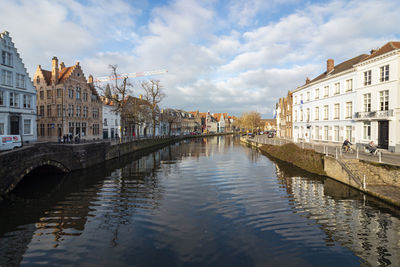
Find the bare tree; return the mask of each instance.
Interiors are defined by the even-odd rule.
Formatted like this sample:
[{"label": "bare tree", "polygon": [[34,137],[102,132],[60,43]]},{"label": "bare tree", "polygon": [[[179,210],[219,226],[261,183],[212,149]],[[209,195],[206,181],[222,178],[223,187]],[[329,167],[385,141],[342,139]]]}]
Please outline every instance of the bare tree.
[{"label": "bare tree", "polygon": [[142,82],[141,86],[145,92],[145,99],[150,105],[150,112],[151,118],[153,125],[152,131],[153,137],[155,136],[156,126],[160,120],[160,114],[159,110],[158,105],[165,97],[165,95],[162,89],[163,89],[162,85],[161,85],[159,80],[149,80],[151,81],[146,81]]},{"label": "bare tree", "polygon": [[100,85],[96,86],[103,94],[108,100],[112,102],[114,107],[114,111],[118,112],[121,117],[121,128],[122,126],[121,134],[123,137],[126,128],[129,131],[132,125],[136,125],[139,120],[139,107],[136,105],[135,100],[132,96],[134,87],[129,81],[128,77],[124,77],[119,74],[118,70],[118,66],[110,64],[109,67],[111,70],[110,81],[112,81],[104,86]]},{"label": "bare tree", "polygon": [[252,131],[253,133],[253,131],[261,126],[261,114],[255,111],[250,111],[252,112],[247,112],[243,113],[239,120],[239,122],[241,126],[242,127]]}]

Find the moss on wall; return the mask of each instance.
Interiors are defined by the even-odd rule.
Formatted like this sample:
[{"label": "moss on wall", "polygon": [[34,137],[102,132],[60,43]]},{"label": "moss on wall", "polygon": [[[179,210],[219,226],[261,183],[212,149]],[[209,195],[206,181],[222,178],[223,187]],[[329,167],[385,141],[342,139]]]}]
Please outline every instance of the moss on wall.
[{"label": "moss on wall", "polygon": [[312,150],[304,149],[299,148],[298,146],[292,143],[291,143],[280,146],[264,145],[260,147],[261,152],[266,153],[278,159],[288,162],[309,172],[321,175],[326,175],[324,170],[324,166],[323,155],[317,153]]}]

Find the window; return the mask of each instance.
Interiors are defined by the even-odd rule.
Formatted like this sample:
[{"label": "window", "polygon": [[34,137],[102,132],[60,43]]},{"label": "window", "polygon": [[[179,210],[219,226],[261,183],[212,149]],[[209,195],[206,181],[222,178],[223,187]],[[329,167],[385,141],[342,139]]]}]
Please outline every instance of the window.
[{"label": "window", "polygon": [[297,109],[295,112],[295,122],[299,121],[298,120],[297,113]]},{"label": "window", "polygon": [[346,140],[347,138],[350,142],[352,139],[352,126],[346,126]]},{"label": "window", "polygon": [[4,122],[2,121],[0,121],[0,135],[4,135]]},{"label": "window", "polygon": [[324,140],[328,140],[329,133],[329,129],[328,126],[324,126]]},{"label": "window", "polygon": [[295,96],[295,104],[297,104],[297,96]]},{"label": "window", "polygon": [[40,108],[39,115],[43,117],[44,115],[44,105],[41,105]]},{"label": "window", "polygon": [[52,112],[51,105],[47,105],[47,116],[50,117],[52,116]]},{"label": "window", "polygon": [[83,117],[86,118],[88,117],[88,107],[84,106],[83,111]]},{"label": "window", "polygon": [[329,107],[330,106],[326,105],[324,107],[324,120],[328,120],[329,116]]},{"label": "window", "polygon": [[388,81],[389,79],[389,65],[385,65],[385,66],[380,67],[380,76],[381,74],[380,80],[381,82]]},{"label": "window", "polygon": [[47,124],[47,134],[48,136],[52,136],[53,134],[53,130],[54,124]]},{"label": "window", "polygon": [[338,82],[339,83],[335,83],[335,84],[334,87],[335,85],[335,90],[334,94],[336,95],[340,94],[340,83]]},{"label": "window", "polygon": [[82,124],[82,136],[86,136],[86,124],[84,121]]},{"label": "window", "polygon": [[85,92],[83,94],[83,100],[86,101],[88,100],[88,94],[89,93]]},{"label": "window", "polygon": [[340,140],[339,137],[340,139],[339,134],[340,134],[339,130],[339,126],[334,126],[334,141],[338,142]]},{"label": "window", "polygon": [[364,112],[370,112],[371,110],[371,95],[369,92],[368,94],[364,94],[363,97],[364,99],[363,100]]},{"label": "window", "polygon": [[300,104],[303,104],[303,94],[301,94],[300,97]]},{"label": "window", "polygon": [[44,99],[44,92],[42,89],[40,92],[40,99]]},{"label": "window", "polygon": [[389,98],[389,91],[387,90],[383,91],[381,91],[379,92],[380,98],[380,110],[382,111],[386,111],[388,110]]},{"label": "window", "polygon": [[46,95],[47,93],[47,99],[51,99],[52,97],[51,90],[47,90]]},{"label": "window", "polygon": [[73,115],[73,105],[72,104],[68,104],[68,117],[72,117]]},{"label": "window", "polygon": [[301,108],[300,113],[300,121],[303,121],[303,111]]},{"label": "window", "polygon": [[365,140],[369,140],[371,137],[371,122],[364,122],[363,127],[363,135],[364,133],[363,137]]},{"label": "window", "polygon": [[352,79],[348,79],[350,80],[346,80],[346,92],[352,91],[353,87],[353,83]]},{"label": "window", "polygon": [[45,131],[44,124],[40,124],[39,131],[39,135],[41,136],[45,136]]},{"label": "window", "polygon": [[329,95],[329,86],[325,86],[324,89],[324,97],[328,97]]},{"label": "window", "polygon": [[315,107],[315,120],[319,120],[319,107]]},{"label": "window", "polygon": [[319,126],[315,126],[315,134],[314,139],[318,140],[319,138]]},{"label": "window", "polygon": [[0,105],[5,105],[4,100],[4,91],[0,91]]},{"label": "window", "polygon": [[307,99],[305,100],[310,101],[310,92],[307,92]]},{"label": "window", "polygon": [[107,126],[107,118],[104,118],[104,122],[103,125],[106,126]]},{"label": "window", "polygon": [[99,124],[93,124],[93,135],[99,135]]},{"label": "window", "polygon": [[16,74],[16,87],[21,88],[25,88],[25,75],[20,74]]},{"label": "window", "polygon": [[[115,119],[115,126],[118,126],[118,119]],[[290,118],[290,117],[289,116],[289,118]]]},{"label": "window", "polygon": [[364,86],[371,85],[371,79],[372,71],[370,70],[365,72],[364,73]]},{"label": "window", "polygon": [[334,119],[338,120],[339,118],[340,120],[340,103],[339,105],[338,103],[334,105]]},{"label": "window", "polygon": [[11,53],[4,51],[2,51],[2,64],[8,66],[13,66],[13,58]]},{"label": "window", "polygon": [[77,106],[76,111],[76,116],[79,117],[81,116],[81,106]]},{"label": "window", "polygon": [[59,88],[57,90],[57,95],[58,99],[60,97],[62,97],[62,90],[63,89]]},{"label": "window", "polygon": [[26,135],[31,134],[31,120],[29,119],[24,119],[24,134]]},{"label": "window", "polygon": [[316,88],[315,91],[315,99],[319,99],[319,88]]},{"label": "window", "polygon": [[99,110],[97,108],[93,108],[92,112],[93,116],[93,118],[98,118],[99,116]]},{"label": "window", "polygon": [[11,92],[9,93],[10,99],[10,107],[19,107],[19,94]]},{"label": "window", "polygon": [[346,116],[345,118],[347,119],[352,118],[352,102],[346,102]]},{"label": "window", "polygon": [[310,108],[307,108],[306,113],[307,118],[307,122],[311,121],[310,120]]},{"label": "window", "polygon": [[76,99],[80,99],[81,97],[81,89],[82,88],[78,87],[76,89]]},{"label": "window", "polygon": [[61,104],[57,104],[57,115],[58,117],[62,117],[62,105]]},{"label": "window", "polygon": [[36,81],[37,84],[41,83],[40,82],[40,78],[41,77],[37,76]]},{"label": "window", "polygon": [[1,78],[1,84],[9,86],[13,86],[13,73],[11,71],[3,70],[2,69]]},{"label": "window", "polygon": [[23,107],[29,109],[31,108],[32,97],[29,95],[23,95]]},{"label": "window", "polygon": [[68,91],[68,96],[69,98],[73,98],[74,93],[72,88],[69,88]]}]

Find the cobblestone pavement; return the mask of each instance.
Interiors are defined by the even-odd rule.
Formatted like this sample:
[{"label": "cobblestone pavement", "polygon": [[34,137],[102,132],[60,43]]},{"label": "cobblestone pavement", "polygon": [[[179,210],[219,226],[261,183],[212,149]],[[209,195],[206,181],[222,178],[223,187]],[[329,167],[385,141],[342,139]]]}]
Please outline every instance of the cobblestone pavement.
[{"label": "cobblestone pavement", "polygon": [[[302,148],[315,150],[317,152],[326,154],[334,156],[340,158],[349,158],[359,159],[371,162],[383,163],[393,165],[400,166],[400,153],[393,153],[383,150],[378,149],[379,153],[376,155],[372,155],[369,153],[367,153],[363,150],[356,150],[355,146],[353,146],[353,152],[341,152],[341,146],[324,145],[320,144],[300,143],[294,143]],[[269,138],[265,135],[258,135],[253,138],[253,140],[263,144],[282,145],[288,143],[293,143],[293,141],[284,139],[276,138]]]}]

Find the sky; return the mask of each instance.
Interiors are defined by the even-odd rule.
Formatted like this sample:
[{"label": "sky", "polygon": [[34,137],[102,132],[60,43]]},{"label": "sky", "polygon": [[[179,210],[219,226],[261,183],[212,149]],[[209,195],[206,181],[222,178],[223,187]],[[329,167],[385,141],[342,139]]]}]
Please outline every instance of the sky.
[{"label": "sky", "polygon": [[[95,77],[110,75],[109,64],[116,64],[120,73],[127,73],[165,69],[168,73],[147,77],[160,80],[166,95],[160,106],[188,110],[209,111],[213,113],[227,112],[238,117],[245,111],[257,111],[265,118],[272,118],[275,103],[289,91],[305,83],[306,76],[312,78],[325,71],[327,58],[333,58],[336,64],[381,46],[390,41],[400,41],[400,2],[396,0],[341,0],[319,1],[283,0],[201,0],[150,1],[140,0],[0,0],[0,32],[8,30],[32,79],[38,64],[45,69],[51,70],[51,57],[56,56],[68,66],[80,62],[86,77],[91,74]],[[140,80],[133,80],[135,96],[143,93],[139,86]]]}]

